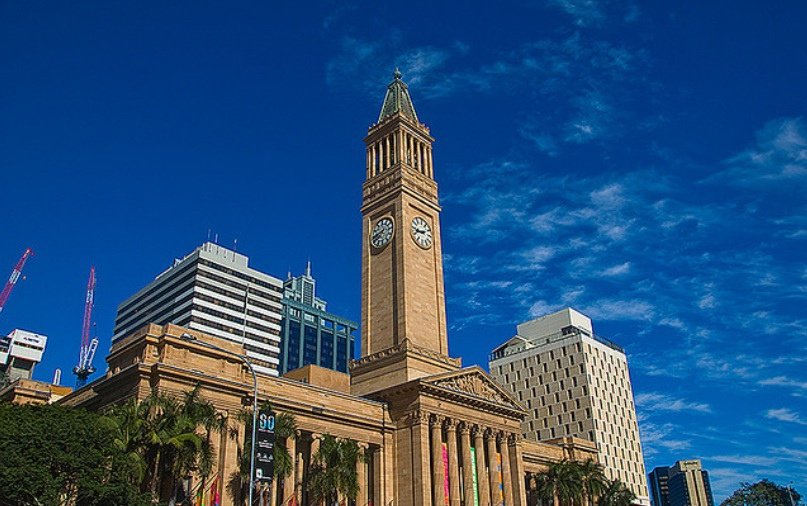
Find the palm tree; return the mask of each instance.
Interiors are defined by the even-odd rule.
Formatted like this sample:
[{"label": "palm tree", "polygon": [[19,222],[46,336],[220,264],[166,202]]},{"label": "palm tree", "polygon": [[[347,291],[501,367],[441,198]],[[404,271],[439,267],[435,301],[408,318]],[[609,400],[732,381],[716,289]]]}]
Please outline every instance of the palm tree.
[{"label": "palm tree", "polygon": [[635,495],[625,484],[618,480],[614,480],[606,482],[606,486],[597,502],[597,506],[630,506],[636,499]]},{"label": "palm tree", "polygon": [[580,475],[582,481],[583,503],[587,506],[594,504],[597,498],[601,496],[608,485],[608,481],[605,476],[603,466],[592,460],[589,459],[585,461],[577,463]]},{"label": "palm tree", "polygon": [[356,441],[337,438],[331,435],[327,434],[322,437],[319,449],[313,457],[307,488],[313,500],[318,503],[323,501],[329,506],[336,504],[340,496],[354,501],[357,497],[359,489],[357,463],[364,458]]},{"label": "palm tree", "polygon": [[160,500],[160,485],[165,483],[171,486],[171,502],[176,500],[181,480],[196,470],[204,477],[209,474],[214,462],[210,434],[221,429],[223,421],[209,401],[201,399],[198,385],[192,390],[185,393],[181,401],[167,395],[154,392],[141,402],[133,399],[121,405],[114,406],[107,411],[107,416],[117,424],[116,446],[126,451],[141,473],[133,478],[142,483],[143,488],[149,490],[154,501]]},{"label": "palm tree", "polygon": [[552,502],[554,506],[573,506],[580,503],[583,497],[583,485],[582,475],[579,462],[564,460],[549,464],[547,470],[534,476],[537,496],[543,500]]}]

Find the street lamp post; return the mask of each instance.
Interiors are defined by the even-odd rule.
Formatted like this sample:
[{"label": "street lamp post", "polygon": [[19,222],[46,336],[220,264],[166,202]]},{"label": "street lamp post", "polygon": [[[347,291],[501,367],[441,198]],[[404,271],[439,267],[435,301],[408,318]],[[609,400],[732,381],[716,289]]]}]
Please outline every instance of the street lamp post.
[{"label": "street lamp post", "polygon": [[255,455],[256,433],[258,405],[258,394],[257,377],[253,366],[246,356],[236,353],[199,339],[195,336],[188,333],[184,333],[180,336],[184,341],[193,342],[202,346],[222,352],[238,358],[248,367],[253,379],[253,404],[251,440],[250,463],[249,500],[248,505],[253,506],[253,497],[255,486]]}]

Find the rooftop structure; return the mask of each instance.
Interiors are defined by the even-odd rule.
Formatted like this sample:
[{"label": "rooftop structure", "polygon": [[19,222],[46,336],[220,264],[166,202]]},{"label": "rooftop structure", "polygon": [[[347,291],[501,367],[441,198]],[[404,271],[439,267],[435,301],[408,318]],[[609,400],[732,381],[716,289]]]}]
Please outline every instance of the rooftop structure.
[{"label": "rooftop structure", "polygon": [[35,365],[41,362],[47,341],[47,336],[15,328],[8,336],[0,337],[0,384],[7,384],[19,379],[32,379]]}]

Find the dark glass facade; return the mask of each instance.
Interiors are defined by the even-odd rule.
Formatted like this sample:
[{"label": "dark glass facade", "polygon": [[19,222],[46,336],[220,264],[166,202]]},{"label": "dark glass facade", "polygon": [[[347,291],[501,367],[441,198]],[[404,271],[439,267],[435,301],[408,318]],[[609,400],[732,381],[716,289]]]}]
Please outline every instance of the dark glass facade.
[{"label": "dark glass facade", "polygon": [[280,373],[284,374],[291,370],[311,364],[347,373],[350,360],[354,358],[355,346],[355,333],[358,327],[356,323],[297,301],[285,299],[281,327]]}]

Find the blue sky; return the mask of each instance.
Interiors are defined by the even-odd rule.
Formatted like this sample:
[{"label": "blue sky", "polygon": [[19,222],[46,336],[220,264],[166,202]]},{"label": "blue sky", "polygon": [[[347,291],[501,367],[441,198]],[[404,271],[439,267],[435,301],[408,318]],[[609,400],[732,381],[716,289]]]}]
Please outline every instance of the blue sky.
[{"label": "blue sky", "polygon": [[360,187],[364,174],[363,136],[377,114],[394,66],[401,66],[419,114],[435,135],[435,169],[441,192],[451,353],[486,367],[488,351],[512,335],[517,323],[570,304],[592,317],[596,331],[627,348],[648,470],[686,458],[703,458],[719,501],[743,482],[767,478],[807,491],[807,342],[805,338],[807,141],[804,2],[621,2],[601,0],[537,0],[523,3],[322,3],[300,6],[234,2],[84,2],[76,4],[5,2],[0,5],[0,184],[0,273],[4,278],[27,245],[37,250],[0,319],[0,332],[19,327],[50,335],[48,352],[36,375],[48,380],[57,366],[67,373],[77,360],[84,291],[90,264],[97,267],[96,317],[101,344],[97,367],[108,347],[116,305],[213,233],[251,257],[253,266],[279,276],[300,271],[311,257],[321,293],[336,313],[360,319]]}]

